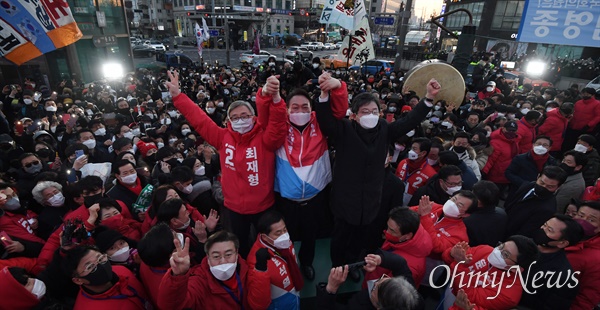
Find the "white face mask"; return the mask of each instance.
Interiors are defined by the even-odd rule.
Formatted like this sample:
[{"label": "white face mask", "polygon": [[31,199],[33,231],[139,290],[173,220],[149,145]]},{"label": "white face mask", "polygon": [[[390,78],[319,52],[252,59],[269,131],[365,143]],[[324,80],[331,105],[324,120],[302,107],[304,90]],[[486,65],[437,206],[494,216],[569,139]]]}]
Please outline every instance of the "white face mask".
[{"label": "white face mask", "polygon": [[427,161],[428,164],[432,166],[436,165],[438,162],[438,160],[433,160],[428,158]]},{"label": "white face mask", "polygon": [[184,244],[185,238],[183,234],[181,233],[176,233],[176,236],[180,242],[180,243],[183,248]]},{"label": "white face mask", "polygon": [[538,145],[539,146],[534,146],[533,149],[534,153],[538,155],[543,155],[547,153],[549,151],[544,146]]},{"label": "white face mask", "polygon": [[131,131],[129,131],[124,134],[123,135],[125,138],[132,139],[134,138],[134,133]]},{"label": "white face mask", "polygon": [[500,249],[496,247],[489,255],[487,259],[490,264],[495,267],[504,270],[506,270],[508,266],[506,262],[502,256],[501,250]]},{"label": "white face mask", "polygon": [[[288,249],[291,245],[292,243],[290,239],[289,233],[286,232],[273,241],[274,247],[278,249]],[[267,236],[267,238],[272,239]]]},{"label": "white face mask", "polygon": [[92,110],[90,109],[86,109],[86,114],[90,116],[92,116],[94,114]]},{"label": "white face mask", "polygon": [[125,246],[125,247],[120,249],[112,255],[111,255],[109,259],[114,262],[121,263],[125,262],[128,260],[129,256],[129,246]]},{"label": "white face mask", "polygon": [[441,109],[441,106],[435,105],[434,108],[435,111],[437,111]]},{"label": "white face mask", "polygon": [[192,131],[189,129],[182,129],[181,132],[184,137]]},{"label": "white face mask", "polygon": [[195,170],[195,175],[200,176],[204,176],[205,174],[205,166],[203,166],[199,167],[199,168]]},{"label": "white face mask", "polygon": [[217,106],[221,108],[225,107],[224,106],[224,102],[222,101],[221,101],[217,103]]},{"label": "white face mask", "polygon": [[215,112],[216,108],[206,108],[207,113],[209,114],[213,114]]},{"label": "white face mask", "polygon": [[486,91],[488,92],[492,92],[494,89],[494,87],[486,87]]},{"label": "white face mask", "polygon": [[413,161],[418,159],[419,156],[418,153],[413,150],[410,150],[408,153],[408,158],[409,160],[413,160]]},{"label": "white face mask", "polygon": [[164,143],[162,142],[157,142],[157,148],[160,149],[164,147]]},{"label": "white face mask", "polygon": [[252,102],[255,102],[256,100],[256,96],[252,96],[251,99]]},{"label": "white face mask", "polygon": [[311,113],[291,113],[289,116],[290,122],[298,126],[303,126],[307,124],[310,121],[311,117]]},{"label": "white face mask", "polygon": [[241,118],[234,122],[231,122],[232,129],[237,132],[241,134],[244,134],[252,130],[254,126],[254,123],[252,118],[247,118],[249,119],[243,120]]},{"label": "white face mask", "polygon": [[[443,213],[447,216],[456,218],[460,216],[460,211],[457,205],[452,200],[448,200],[443,206]],[[460,191],[460,186],[458,186],[459,188]]]},{"label": "white face mask", "polygon": [[315,68],[315,69],[319,67],[319,64],[315,63],[312,64],[313,68]]},{"label": "white face mask", "polygon": [[487,137],[489,138],[491,136],[491,132],[489,131],[487,131],[486,136]]},{"label": "white face mask", "polygon": [[367,115],[361,116],[359,120],[359,124],[364,128],[367,129],[371,129],[375,127],[378,123],[379,119],[379,115],[369,114]]},{"label": "white face mask", "polygon": [[269,62],[269,66],[275,66],[275,62]]},{"label": "white face mask", "polygon": [[57,111],[57,107],[55,106],[49,106],[45,108],[46,111],[51,112],[55,112]]},{"label": "white face mask", "polygon": [[46,287],[45,283],[38,279],[35,279],[33,287],[31,293],[36,296],[37,299],[42,299],[44,296],[46,292]]},{"label": "white face mask", "polygon": [[161,121],[162,124],[165,125],[170,125],[171,123],[171,119],[169,118],[163,118]]},{"label": "white face mask", "polygon": [[578,152],[585,153],[587,152],[587,147],[586,147],[583,145],[578,143],[578,144],[575,145],[574,150]]},{"label": "white face mask", "polygon": [[55,133],[57,128],[57,126],[51,126],[50,129],[52,133]]},{"label": "white face mask", "polygon": [[526,115],[530,110],[531,109],[525,108],[524,108],[520,110],[523,115]]},{"label": "white face mask", "polygon": [[91,149],[90,150],[95,148],[96,144],[96,140],[94,139],[89,139],[83,142],[83,144],[89,148],[87,149]]},{"label": "white face mask", "polygon": [[173,138],[169,139],[169,144],[173,144],[178,140],[176,138]]},{"label": "white face mask", "polygon": [[50,206],[57,207],[59,207],[63,205],[65,200],[65,198],[62,193],[59,192],[48,199],[48,204],[49,202]]},{"label": "white face mask", "polygon": [[415,130],[414,129],[412,130],[407,133],[406,134],[407,137],[413,137],[415,133]]},{"label": "white face mask", "polygon": [[237,258],[235,263],[227,263],[215,266],[210,266],[210,271],[215,278],[221,281],[224,281],[229,279],[234,275],[237,265]]},{"label": "white face mask", "polygon": [[552,107],[548,107],[547,109],[546,107],[546,112],[548,112],[552,110],[553,108]]},{"label": "white face mask", "polygon": [[168,114],[169,116],[174,118],[177,117],[177,111],[173,110],[169,111],[168,110]]},{"label": "white face mask", "polygon": [[133,174],[128,175],[124,177],[121,177],[121,182],[125,184],[134,184],[136,182],[137,178],[137,173],[133,173]]},{"label": "white face mask", "polygon": [[182,189],[181,191],[186,194],[190,194],[193,190],[193,187],[190,183],[189,185]]},{"label": "white face mask", "polygon": [[106,135],[106,129],[104,128],[99,128],[93,133],[97,136],[102,136]]},{"label": "white face mask", "polygon": [[27,105],[31,105],[32,103],[32,99],[26,98],[22,100],[24,101],[23,102]]},{"label": "white face mask", "polygon": [[440,124],[443,126],[447,129],[453,128],[452,127],[452,123],[448,122],[449,121],[444,121]]}]

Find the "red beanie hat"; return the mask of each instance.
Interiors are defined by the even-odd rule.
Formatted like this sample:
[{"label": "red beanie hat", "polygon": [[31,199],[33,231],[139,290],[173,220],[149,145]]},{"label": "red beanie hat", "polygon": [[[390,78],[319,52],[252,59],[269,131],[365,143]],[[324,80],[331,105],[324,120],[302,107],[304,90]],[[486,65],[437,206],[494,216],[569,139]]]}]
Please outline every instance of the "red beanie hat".
[{"label": "red beanie hat", "polygon": [[154,143],[150,142],[139,141],[137,144],[138,149],[139,149],[141,154],[144,158],[147,157],[148,150],[149,151],[153,149],[158,149],[156,145]]}]

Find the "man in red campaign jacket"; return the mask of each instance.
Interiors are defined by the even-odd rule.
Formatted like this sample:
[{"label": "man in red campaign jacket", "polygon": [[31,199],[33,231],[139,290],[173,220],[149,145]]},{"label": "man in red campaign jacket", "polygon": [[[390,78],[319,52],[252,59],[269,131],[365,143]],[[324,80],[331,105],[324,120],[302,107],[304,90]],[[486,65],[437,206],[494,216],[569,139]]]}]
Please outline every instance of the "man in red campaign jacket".
[{"label": "man in red campaign jacket", "polygon": [[491,133],[490,144],[494,149],[493,153],[489,156],[488,160],[481,172],[486,175],[486,179],[497,184],[509,184],[510,182],[506,179],[505,172],[514,157],[520,153],[519,148],[519,143],[521,138],[517,132],[518,130],[518,124],[514,121],[508,121],[503,125],[505,126]]},{"label": "man in red campaign jacket", "polygon": [[553,142],[550,152],[559,152],[563,143],[565,131],[572,117],[574,109],[574,105],[572,103],[566,102],[559,108],[555,108],[547,112],[546,113],[546,117],[542,124],[537,127],[538,135],[544,135],[550,137]]},{"label": "man in red campaign jacket", "polygon": [[581,94],[582,99],[576,102],[574,106],[574,111],[572,120],[569,124],[569,128],[574,130],[581,131],[581,133],[588,133],[595,129],[595,128],[600,122],[600,101],[596,100],[595,96],[596,94],[596,90],[590,87],[582,89]]},{"label": "man in red campaign jacket", "polygon": [[451,292],[447,291],[444,301],[444,309],[473,309],[477,310],[490,309],[511,309],[517,307],[522,294],[522,284],[519,277],[519,272],[527,268],[536,258],[538,254],[537,245],[529,238],[518,235],[509,237],[506,241],[495,248],[485,245],[470,248],[466,242],[461,242],[446,250],[442,255],[443,259],[449,266],[439,267],[437,268],[445,268],[450,274],[453,281],[450,288]]},{"label": "man in red campaign jacket", "polygon": [[64,270],[74,283],[80,286],[80,290],[75,302],[74,310],[117,309],[137,310],[150,309],[151,307],[143,286],[130,270],[121,266],[113,266],[109,263],[107,255],[99,252],[97,248],[93,246],[79,246],[68,251],[64,259]]},{"label": "man in red campaign jacket", "polygon": [[40,300],[44,297],[46,290],[45,283],[37,279],[28,277],[24,269],[16,267],[4,267],[0,272],[0,283],[2,283],[2,289],[0,289],[0,310],[26,310],[33,309],[40,304]]},{"label": "man in red campaign jacket", "polygon": [[578,310],[591,309],[600,303],[600,264],[598,263],[600,260],[600,203],[596,202],[584,202],[580,207],[575,218],[582,226],[584,231],[584,240],[572,246],[565,249],[569,261],[574,271],[579,271],[579,292],[576,298],[571,305],[571,309]]},{"label": "man in red campaign jacket", "polygon": [[228,123],[227,128],[221,128],[212,121],[201,108],[186,96],[181,94],[178,83],[178,73],[168,72],[170,80],[167,84],[175,105],[199,134],[210,144],[217,148],[220,154],[222,171],[221,180],[223,185],[224,205],[222,216],[226,218],[225,222],[230,224],[227,228],[240,238],[240,253],[245,256],[250,247],[248,240],[251,224],[256,224],[258,214],[273,206],[275,202],[274,188],[275,172],[275,152],[284,142],[287,132],[287,115],[286,106],[279,94],[279,80],[274,76],[270,77],[264,87],[257,92],[257,100],[270,101],[269,122],[265,125],[257,122],[254,110],[248,102],[242,101],[233,102],[228,109]]},{"label": "man in red campaign jacket", "polygon": [[[189,244],[189,238],[185,239],[183,247],[178,239],[173,240],[177,249],[172,255],[170,261],[171,268],[167,272],[161,282],[158,299],[158,308],[176,310],[185,309],[266,309],[271,302],[269,274],[265,270],[249,269],[247,264],[238,253],[238,238],[233,234],[226,231],[219,231],[209,237],[205,245],[207,254],[200,265],[196,265],[190,269]],[[260,260],[262,267],[266,268],[268,257],[268,251],[266,257],[262,256]]]},{"label": "man in red campaign jacket", "polygon": [[267,272],[270,278],[271,302],[268,309],[279,309],[300,310],[300,291],[303,286],[303,279],[296,258],[293,245],[291,241],[282,215],[276,211],[269,211],[262,215],[258,223],[257,230],[259,234],[248,256],[248,264],[251,269],[256,267],[257,263],[257,252],[261,249],[267,250],[271,259],[267,261]]},{"label": "man in red campaign jacket", "polygon": [[417,138],[412,141],[411,149],[408,154],[408,158],[402,160],[398,165],[396,172],[396,174],[405,184],[404,205],[407,206],[412,197],[418,189],[426,185],[429,179],[435,175],[436,173],[435,169],[428,164],[427,159],[431,146],[431,141],[426,138]]},{"label": "man in red campaign jacket", "polygon": [[[433,247],[430,236],[420,223],[419,215],[416,212],[404,207],[397,207],[390,211],[389,218],[387,222],[387,229],[384,230],[385,240],[381,248],[382,250],[391,252],[405,258],[417,288],[423,279],[426,269],[426,258],[430,253]],[[379,279],[384,272],[391,277],[391,271],[378,266],[375,271],[365,275],[363,286],[365,289],[367,281]]]}]

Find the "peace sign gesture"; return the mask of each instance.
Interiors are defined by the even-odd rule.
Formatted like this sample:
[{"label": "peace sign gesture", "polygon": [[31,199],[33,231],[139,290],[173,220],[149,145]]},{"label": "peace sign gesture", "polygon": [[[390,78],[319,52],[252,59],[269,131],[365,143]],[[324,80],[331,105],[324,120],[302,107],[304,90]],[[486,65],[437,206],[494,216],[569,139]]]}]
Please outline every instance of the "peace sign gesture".
[{"label": "peace sign gesture", "polygon": [[170,263],[172,272],[174,276],[186,274],[190,267],[189,245],[190,243],[189,237],[186,236],[183,247],[178,238],[174,238],[174,242],[176,250],[172,255],[170,259]]}]

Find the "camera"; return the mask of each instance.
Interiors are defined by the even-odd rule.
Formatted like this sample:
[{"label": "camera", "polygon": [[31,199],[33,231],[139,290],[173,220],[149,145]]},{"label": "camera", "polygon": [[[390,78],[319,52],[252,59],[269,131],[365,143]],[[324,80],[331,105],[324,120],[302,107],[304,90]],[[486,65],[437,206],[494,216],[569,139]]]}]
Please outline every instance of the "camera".
[{"label": "camera", "polygon": [[63,227],[63,234],[61,239],[63,247],[68,246],[75,244],[79,244],[83,241],[89,239],[90,235],[87,231],[82,220],[78,218],[76,219],[67,220]]}]

